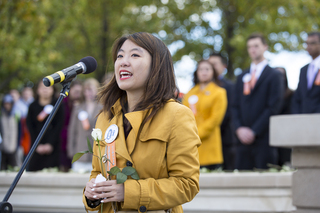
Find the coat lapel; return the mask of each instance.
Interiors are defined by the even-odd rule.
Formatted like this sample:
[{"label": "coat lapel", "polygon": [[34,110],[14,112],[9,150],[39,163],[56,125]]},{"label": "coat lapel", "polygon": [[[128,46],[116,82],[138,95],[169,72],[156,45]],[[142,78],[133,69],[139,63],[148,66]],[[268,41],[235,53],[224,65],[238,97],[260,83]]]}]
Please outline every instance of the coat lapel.
[{"label": "coat lapel", "polygon": [[122,111],[120,110],[122,110],[119,99],[113,107],[112,106],[112,111],[114,115],[114,116],[110,122],[110,125],[114,124],[118,125],[119,131],[118,136],[115,141],[116,145],[115,149],[116,153],[124,158],[129,161],[132,162],[132,160],[127,148],[124,132],[123,124]]},{"label": "coat lapel", "polygon": [[[301,87],[302,91],[304,97],[307,96],[308,92],[308,84],[307,73],[309,65],[307,66],[302,70],[301,69],[302,74],[301,79],[301,85],[302,83]],[[310,90],[312,89],[313,85],[312,86]]]},{"label": "coat lapel", "polygon": [[132,127],[132,129],[129,134],[127,138],[128,151],[130,155],[133,152],[136,144],[136,141],[140,126],[143,120],[143,119],[146,115],[147,111],[136,111],[134,112],[126,113],[125,116],[128,120],[130,123]]}]

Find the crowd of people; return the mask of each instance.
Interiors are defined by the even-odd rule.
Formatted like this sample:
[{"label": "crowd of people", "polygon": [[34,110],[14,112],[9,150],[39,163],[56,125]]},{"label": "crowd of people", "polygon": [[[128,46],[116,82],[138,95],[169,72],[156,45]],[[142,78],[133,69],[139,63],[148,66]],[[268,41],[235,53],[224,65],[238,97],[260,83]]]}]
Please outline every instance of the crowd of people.
[{"label": "crowd of people", "polygon": [[[224,77],[228,66],[227,59],[219,53],[212,53],[209,57],[198,62],[193,81],[194,87],[181,98],[183,104],[190,108],[196,120],[198,131],[202,144],[198,149],[199,153],[200,166],[211,170],[221,168],[225,170],[240,170],[267,169],[271,165],[287,166],[290,162],[291,149],[273,147],[269,146],[269,122],[270,116],[281,114],[316,113],[320,112],[320,33],[314,32],[308,34],[306,43],[308,52],[312,58],[312,62],[301,68],[299,83],[295,92],[288,87],[288,81],[286,71],[283,67],[270,67],[263,54],[268,48],[267,42],[262,34],[251,34],[247,40],[247,50],[251,63],[249,68],[243,70],[234,82]],[[65,99],[36,150],[27,167],[27,171],[36,171],[51,167],[58,167],[60,171],[92,171],[92,155],[85,155],[78,161],[71,165],[71,161],[74,154],[87,149],[87,139],[93,142],[90,134],[95,125],[97,116],[103,108],[96,98],[98,93],[99,83],[96,79],[90,78],[82,82],[75,80],[71,85],[69,96]],[[37,137],[56,101],[59,94],[54,87],[45,87],[40,80],[35,89],[26,86],[21,92],[14,89],[3,96],[1,106],[0,139],[1,171],[17,166],[21,166],[24,159]]]},{"label": "crowd of people", "polygon": [[[47,129],[28,164],[26,168],[27,171],[38,171],[47,168],[58,168],[60,171],[67,172],[71,169],[78,172],[88,172],[92,170],[91,160],[88,156],[81,159],[81,162],[71,163],[74,154],[78,152],[88,150],[87,143],[88,138],[93,143],[91,135],[91,131],[95,124],[96,116],[103,107],[97,102],[96,97],[100,84],[95,78],[88,78],[83,82],[76,80],[73,81],[70,88],[69,96],[63,99],[62,103]],[[56,102],[59,94],[55,86],[46,87],[40,79],[34,89],[26,87],[22,90],[21,97],[18,90],[12,90],[4,96],[2,101],[0,131],[1,139],[0,147],[1,155],[1,170],[13,169],[21,166],[24,160],[37,138]]]},{"label": "crowd of people", "polygon": [[250,67],[244,70],[237,78],[235,82],[225,79],[223,74],[227,71],[227,59],[218,53],[213,53],[206,61],[202,60],[198,63],[194,76],[194,87],[183,97],[183,103],[191,109],[195,116],[202,144],[199,148],[200,165],[210,170],[220,168],[227,170],[243,170],[266,169],[275,166],[290,165],[291,150],[287,148],[270,147],[269,142],[269,122],[270,116],[283,114],[320,113],[320,32],[313,32],[308,34],[306,49],[312,58],[312,62],[301,68],[299,83],[295,92],[288,87],[288,81],[286,71],[283,67],[270,67],[264,56],[265,52],[268,48],[267,42],[262,34],[252,34],[247,39],[247,51],[251,61]]}]

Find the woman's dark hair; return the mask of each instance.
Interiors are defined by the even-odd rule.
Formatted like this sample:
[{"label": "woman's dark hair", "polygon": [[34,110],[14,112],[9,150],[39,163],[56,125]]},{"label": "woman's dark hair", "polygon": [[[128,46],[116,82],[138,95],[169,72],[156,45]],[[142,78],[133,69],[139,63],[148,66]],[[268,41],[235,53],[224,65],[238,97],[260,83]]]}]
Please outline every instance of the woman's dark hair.
[{"label": "woman's dark hair", "polygon": [[[43,79],[39,80],[34,88],[35,99],[39,99],[39,96],[37,92],[38,90],[39,85],[42,84],[43,84],[43,80],[41,80]],[[54,89],[53,90],[52,100],[56,100],[57,98],[56,96],[60,94],[57,92],[57,88],[56,85],[52,85],[54,86],[50,86]]]},{"label": "woman's dark hair", "polygon": [[[75,86],[79,85],[80,86],[83,88],[83,82],[80,80],[74,79],[71,84],[70,86],[70,90]],[[84,99],[83,90],[82,90],[80,99],[79,100],[80,103],[83,103],[84,101]],[[70,97],[68,100],[69,103],[67,104],[70,104],[71,107],[72,103],[73,99],[72,101]]]},{"label": "woman's dark hair", "polygon": [[205,62],[209,64],[213,71],[213,75],[212,82],[217,83],[215,84],[220,85],[220,82],[218,77],[218,73],[215,69],[214,67],[209,61],[205,60],[200,60],[197,64],[197,66],[193,76],[193,82],[195,86],[196,84],[200,83],[198,78],[197,73],[199,66],[201,63]]},{"label": "woman's dark hair", "polygon": [[[176,99],[174,94],[177,88],[176,85],[173,64],[170,52],[166,46],[161,40],[150,34],[145,32],[139,32],[127,36],[123,36],[114,42],[112,52],[113,62],[117,61],[117,55],[119,50],[125,41],[129,40],[148,51],[152,58],[150,74],[147,79],[146,86],[144,89],[144,93],[139,103],[135,107],[134,111],[147,110],[145,109],[151,110],[147,118],[143,121],[141,127],[148,120],[153,117],[164,104],[170,99]],[[111,111],[111,108],[119,98],[122,107],[124,110],[127,99],[125,91],[120,89],[116,81],[115,75],[113,74],[112,78],[108,84],[102,87],[98,95],[98,100],[103,104],[103,111],[107,112],[110,120],[114,116]]]}]

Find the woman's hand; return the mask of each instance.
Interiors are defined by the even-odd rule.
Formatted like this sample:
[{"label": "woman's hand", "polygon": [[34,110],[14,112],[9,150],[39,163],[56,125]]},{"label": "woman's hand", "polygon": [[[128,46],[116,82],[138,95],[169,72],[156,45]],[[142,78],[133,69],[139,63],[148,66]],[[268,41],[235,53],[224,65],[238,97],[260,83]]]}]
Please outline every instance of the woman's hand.
[{"label": "woman's hand", "polygon": [[[92,196],[92,198],[97,199],[102,199],[101,201],[102,203],[113,202],[120,202],[124,201],[124,184],[118,184],[117,185],[116,180],[109,180],[94,184],[93,184],[91,188],[92,192],[96,193]],[[88,183],[86,189],[86,191],[88,187]],[[88,199],[90,198],[88,197],[87,197]]]},{"label": "woman's hand", "polygon": [[97,192],[92,190],[94,188],[93,186],[95,183],[95,178],[93,178],[88,182],[87,182],[86,186],[85,191],[84,193],[87,198],[88,199],[92,201],[99,199],[100,198],[97,198],[93,197],[99,194]]},{"label": "woman's hand", "polygon": [[41,155],[48,155],[52,153],[53,149],[52,145],[47,143],[45,144],[39,144],[36,150],[37,153]]}]

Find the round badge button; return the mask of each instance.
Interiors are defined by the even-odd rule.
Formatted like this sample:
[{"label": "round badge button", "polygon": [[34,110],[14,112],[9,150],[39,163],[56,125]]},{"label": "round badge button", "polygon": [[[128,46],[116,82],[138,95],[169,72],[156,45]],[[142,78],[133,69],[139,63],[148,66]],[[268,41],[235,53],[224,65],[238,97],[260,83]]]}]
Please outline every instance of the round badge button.
[{"label": "round badge button", "polygon": [[53,109],[53,106],[51,105],[46,105],[43,110],[46,114],[50,114]]},{"label": "round badge button", "polygon": [[117,138],[118,132],[119,130],[117,125],[113,124],[110,126],[109,126],[105,133],[105,140],[107,143],[111,143]]},{"label": "round badge button", "polygon": [[80,111],[78,115],[78,119],[81,121],[83,121],[87,119],[88,117],[88,113],[85,111]]},{"label": "round badge button", "polygon": [[248,73],[244,75],[242,79],[243,83],[247,83],[250,82],[252,77],[251,74]]},{"label": "round badge button", "polygon": [[197,97],[199,96],[193,95],[191,96],[190,96],[188,100],[189,104],[193,104],[192,105],[197,103],[199,98]]}]

